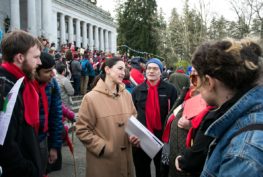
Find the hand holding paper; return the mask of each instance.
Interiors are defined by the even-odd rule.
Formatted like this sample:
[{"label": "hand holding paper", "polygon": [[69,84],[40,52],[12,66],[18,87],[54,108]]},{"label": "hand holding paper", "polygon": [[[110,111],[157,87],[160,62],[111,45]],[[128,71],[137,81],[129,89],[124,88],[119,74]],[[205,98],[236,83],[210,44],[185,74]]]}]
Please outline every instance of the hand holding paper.
[{"label": "hand holding paper", "polygon": [[[149,157],[153,159],[158,152],[159,152],[163,145],[163,143],[153,134],[143,125],[133,116],[131,116],[128,121],[126,128],[125,126],[125,131],[132,137],[137,137],[140,142],[140,146]],[[135,138],[133,141],[135,142]]]},{"label": "hand holding paper", "polygon": [[135,146],[138,147],[140,146],[140,139],[137,137],[133,135],[132,134],[129,138],[130,143]]}]

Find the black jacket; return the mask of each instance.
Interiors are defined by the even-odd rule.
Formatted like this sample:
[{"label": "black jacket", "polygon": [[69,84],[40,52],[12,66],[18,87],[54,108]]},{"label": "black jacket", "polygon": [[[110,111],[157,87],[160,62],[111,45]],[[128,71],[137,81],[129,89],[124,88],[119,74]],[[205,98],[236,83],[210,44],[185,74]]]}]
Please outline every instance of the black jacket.
[{"label": "black jacket", "polygon": [[[40,152],[38,140],[33,128],[26,123],[24,116],[24,106],[23,102],[22,93],[24,87],[22,83],[20,88],[10,122],[5,140],[3,145],[4,146],[0,145],[0,165],[3,169],[3,173],[1,177],[41,177],[44,175],[39,173],[43,170],[41,170]],[[0,108],[2,111],[4,104],[4,99],[11,89],[17,80],[14,76],[1,67],[0,68]]]},{"label": "black jacket", "polygon": [[[159,138],[161,138],[165,124],[165,120],[168,113],[172,107],[174,103],[177,98],[177,93],[175,87],[171,84],[165,81],[161,80],[158,89],[159,98],[160,110],[161,121],[163,128],[161,132],[154,132],[155,135]],[[135,88],[132,93],[132,96],[134,104],[138,113],[137,118],[142,124],[146,126],[145,107],[145,105],[148,93],[148,86],[146,82],[146,81],[136,87]]]}]

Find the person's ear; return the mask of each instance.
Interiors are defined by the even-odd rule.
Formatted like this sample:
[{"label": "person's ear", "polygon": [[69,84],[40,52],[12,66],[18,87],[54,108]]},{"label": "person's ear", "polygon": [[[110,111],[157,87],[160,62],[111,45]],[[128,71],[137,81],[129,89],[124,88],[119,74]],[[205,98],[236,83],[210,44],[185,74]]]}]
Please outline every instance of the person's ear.
[{"label": "person's ear", "polygon": [[110,70],[111,69],[107,66],[106,65],[104,69],[106,74],[109,74]]},{"label": "person's ear", "polygon": [[14,58],[14,62],[19,63],[17,64],[22,64],[25,58],[23,54],[19,53],[15,55]]},{"label": "person's ear", "polygon": [[216,82],[215,78],[212,77],[208,75],[205,75],[205,83],[209,91],[210,91],[214,90],[216,83]]}]

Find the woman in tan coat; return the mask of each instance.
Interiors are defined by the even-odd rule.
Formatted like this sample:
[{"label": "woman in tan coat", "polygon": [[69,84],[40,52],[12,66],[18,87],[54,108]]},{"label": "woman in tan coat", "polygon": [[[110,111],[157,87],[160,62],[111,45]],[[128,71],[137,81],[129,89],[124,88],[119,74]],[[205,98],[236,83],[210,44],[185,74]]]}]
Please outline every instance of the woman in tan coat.
[{"label": "woman in tan coat", "polygon": [[121,59],[113,58],[108,60],[103,64],[102,71],[94,88],[88,93],[84,97],[78,113],[79,117],[76,123],[76,134],[86,148],[86,177],[133,177],[134,175],[133,169],[132,152],[131,144],[138,145],[139,141],[137,137],[134,136],[128,137],[124,130],[128,119],[131,115],[136,115],[136,110],[133,104],[131,96],[125,89],[124,85],[122,83],[125,73],[125,64]]}]

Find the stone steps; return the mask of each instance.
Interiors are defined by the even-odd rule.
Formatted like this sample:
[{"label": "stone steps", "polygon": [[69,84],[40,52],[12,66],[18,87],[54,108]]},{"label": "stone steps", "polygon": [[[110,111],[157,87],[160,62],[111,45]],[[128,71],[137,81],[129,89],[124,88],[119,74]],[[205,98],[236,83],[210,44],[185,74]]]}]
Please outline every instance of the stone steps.
[{"label": "stone steps", "polygon": [[83,96],[73,96],[71,97],[72,99],[72,111],[75,113],[77,113],[81,104]]}]

